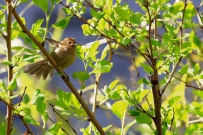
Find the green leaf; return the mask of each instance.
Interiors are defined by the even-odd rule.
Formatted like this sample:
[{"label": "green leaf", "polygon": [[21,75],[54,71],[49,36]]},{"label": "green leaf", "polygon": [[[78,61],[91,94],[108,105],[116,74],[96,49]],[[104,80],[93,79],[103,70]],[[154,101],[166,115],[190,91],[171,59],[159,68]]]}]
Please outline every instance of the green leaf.
[{"label": "green leaf", "polygon": [[179,13],[178,12],[182,11],[184,8],[185,3],[182,1],[178,1],[180,2],[176,2],[173,6],[172,4],[172,8],[171,6],[169,10],[170,12],[171,13],[175,15]]},{"label": "green leaf", "polygon": [[121,43],[122,45],[126,46],[127,45],[131,42],[131,38],[127,36],[125,37],[124,37]]},{"label": "green leaf", "polygon": [[196,63],[194,67],[194,75],[198,74],[199,70],[200,70],[200,66],[199,63]]},{"label": "green leaf", "polygon": [[111,90],[116,86],[119,81],[120,80],[115,80],[112,82],[111,83],[109,86],[109,87]]},{"label": "green leaf", "polygon": [[149,74],[153,73],[153,72],[152,68],[148,65],[144,63],[140,63],[146,73],[147,72]]},{"label": "green leaf", "polygon": [[185,11],[185,17],[184,15],[185,18],[191,20],[189,19],[193,19],[191,18],[196,15],[196,12],[195,7],[191,1],[190,0],[187,4]]},{"label": "green leaf", "polygon": [[[71,100],[72,104],[71,105],[78,109],[81,109],[80,106],[81,108],[81,105],[77,98],[76,98],[74,94],[71,94]],[[82,109],[82,110],[83,110],[84,109]]]},{"label": "green leaf", "polygon": [[148,125],[152,123],[152,121],[150,117],[144,113],[140,113],[140,115],[134,118],[136,119],[138,123],[143,124],[148,124]]},{"label": "green leaf", "polygon": [[26,92],[23,97],[22,102],[26,104],[30,101],[30,98],[28,94]]},{"label": "green leaf", "polygon": [[41,8],[46,14],[48,11],[48,1],[46,0],[32,0],[34,4]]},{"label": "green leaf", "polygon": [[132,116],[134,117],[139,116],[140,112],[137,110],[128,110],[128,113]]},{"label": "green leaf", "polygon": [[128,103],[121,100],[116,102],[112,105],[111,109],[114,114],[119,118],[122,119],[124,116],[128,106]]},{"label": "green leaf", "polygon": [[84,54],[85,52],[84,48],[82,47],[84,46],[77,46],[77,56],[82,60],[86,59],[85,58]]},{"label": "green leaf", "polygon": [[106,57],[107,53],[108,49],[109,51],[109,46],[108,45],[103,49],[100,60],[104,59]]},{"label": "green leaf", "polygon": [[50,2],[52,5],[56,4],[60,2],[60,0],[50,0]]},{"label": "green leaf", "polygon": [[41,55],[24,55],[23,57],[23,61],[26,62],[34,62],[35,59],[41,58]]},{"label": "green leaf", "polygon": [[7,61],[3,61],[2,64],[5,65],[12,65],[12,62],[8,60]]},{"label": "green leaf", "polygon": [[11,38],[12,39],[14,39],[18,37],[20,33],[21,32],[13,29],[11,35],[12,33]]},{"label": "green leaf", "polygon": [[115,11],[118,17],[124,19],[128,21],[130,21],[130,17],[131,13],[129,8],[127,5],[123,7],[118,7],[114,8]]},{"label": "green leaf", "polygon": [[38,88],[33,96],[30,104],[35,104],[36,105],[40,104],[44,101],[45,95],[46,94],[42,93],[41,92]]},{"label": "green leaf", "polygon": [[109,125],[105,127],[103,127],[103,129],[105,132],[114,125]]},{"label": "green leaf", "polygon": [[83,71],[77,71],[79,72],[74,72],[72,75],[73,79],[77,79],[82,82],[86,81],[90,76],[87,72]]},{"label": "green leaf", "polygon": [[184,135],[198,135],[203,133],[203,124],[199,123],[200,124],[196,123],[193,123],[189,125],[190,126],[186,128],[186,133],[185,131]]},{"label": "green leaf", "polygon": [[0,130],[2,135],[6,135],[6,131],[7,127],[6,124],[7,126],[6,122],[2,122],[0,126]]},{"label": "green leaf", "polygon": [[62,124],[62,122],[58,122],[56,123],[49,128],[46,132],[45,135],[58,135],[59,130]]},{"label": "green leaf", "polygon": [[137,13],[132,13],[130,17],[130,22],[136,26],[139,26],[140,24],[143,20],[143,14],[139,13],[141,12],[135,12]]},{"label": "green leaf", "polygon": [[67,17],[52,25],[52,27],[57,28],[63,29],[66,28],[66,27],[68,24],[70,20],[71,16],[69,16]]},{"label": "green leaf", "polygon": [[172,97],[168,102],[169,106],[172,107],[178,103],[181,99],[181,96],[174,96],[176,97]]},{"label": "green leaf", "polygon": [[89,25],[87,24],[83,24],[82,27],[84,35],[90,35],[92,32],[92,30],[91,30]]},{"label": "green leaf", "polygon": [[12,46],[12,50],[15,50],[19,52],[19,51],[24,50],[22,51],[28,53],[33,54],[34,53],[33,50],[26,48],[22,46]]},{"label": "green leaf", "polygon": [[35,106],[37,106],[37,111],[42,115],[44,115],[46,111],[47,108],[45,103],[43,101]]},{"label": "green leaf", "polygon": [[91,74],[94,73],[106,73],[110,72],[111,68],[113,67],[113,63],[108,62],[110,61],[104,60],[100,60],[96,62],[95,67],[91,73]]},{"label": "green leaf", "polygon": [[85,13],[86,9],[86,8],[87,7],[83,6],[80,11],[79,13],[79,17],[80,16]]},{"label": "green leaf", "polygon": [[163,4],[169,1],[170,0],[157,0],[159,4]]},{"label": "green leaf", "polygon": [[189,112],[190,112],[194,114],[199,115],[201,117],[203,117],[203,111],[202,113],[203,108],[202,104],[195,101],[193,101],[189,106]]},{"label": "green leaf", "polygon": [[0,88],[3,92],[6,91],[6,85],[0,78]]},{"label": "green leaf", "polygon": [[38,20],[32,25],[31,32],[33,35],[37,35],[37,33],[41,26],[44,20],[45,19],[40,19]]},{"label": "green leaf", "polygon": [[193,41],[194,45],[200,48],[201,48],[201,42],[199,38],[197,38],[199,37],[195,35],[193,38]]},{"label": "green leaf", "polygon": [[176,29],[174,25],[166,23],[165,26],[166,30],[171,34],[173,34],[175,29]]},{"label": "green leaf", "polygon": [[201,98],[203,101],[203,92],[199,90],[193,90],[192,92],[197,96]]},{"label": "green leaf", "polygon": [[163,41],[166,43],[170,42],[172,37],[167,33],[164,33],[163,37]]},{"label": "green leaf", "polygon": [[123,85],[118,85],[113,89],[106,89],[109,90],[108,97],[109,98],[115,100],[121,99],[121,97],[125,94],[123,93],[127,93],[123,90],[126,90],[126,87]]},{"label": "green leaf", "polygon": [[58,100],[57,105],[61,105],[62,109],[63,107],[67,108],[65,107],[70,106],[71,102],[71,93],[65,92],[61,90],[57,90],[57,98]]},{"label": "green leaf", "polygon": [[139,84],[143,84],[150,85],[152,83],[149,81],[145,79],[147,78],[143,78],[139,79],[137,83]]},{"label": "green leaf", "polygon": [[34,120],[30,114],[26,114],[23,118],[24,119],[26,123],[30,124],[37,125],[39,126],[40,124]]},{"label": "green leaf", "polygon": [[149,90],[144,90],[144,85],[142,84],[137,88],[138,89],[130,93],[130,96],[133,101],[133,104],[135,99],[136,101],[137,102],[142,102],[143,98],[149,93]]},{"label": "green leaf", "polygon": [[91,61],[96,61],[96,56],[98,53],[98,51],[97,50],[100,44],[100,43],[101,42],[97,41],[93,43],[89,49],[87,54],[85,55],[89,55],[86,57],[89,57],[93,60]]},{"label": "green leaf", "polygon": [[91,15],[97,19],[99,20],[105,15],[104,12],[98,11],[93,10],[95,9],[91,9]]},{"label": "green leaf", "polygon": [[7,90],[14,90],[17,86],[16,80],[20,75],[21,73],[20,72],[16,72],[13,76],[12,80],[10,81],[7,87]]},{"label": "green leaf", "polygon": [[180,74],[187,74],[188,70],[188,64],[184,65],[178,72]]},{"label": "green leaf", "polygon": [[161,47],[161,44],[159,40],[157,39],[155,39],[151,38],[151,42],[153,46],[156,46]]}]

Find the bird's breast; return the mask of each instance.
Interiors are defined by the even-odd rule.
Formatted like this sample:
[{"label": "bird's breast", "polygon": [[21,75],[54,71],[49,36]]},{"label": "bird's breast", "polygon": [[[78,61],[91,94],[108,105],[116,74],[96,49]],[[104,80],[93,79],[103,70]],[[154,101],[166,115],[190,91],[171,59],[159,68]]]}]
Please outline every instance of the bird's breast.
[{"label": "bird's breast", "polygon": [[64,68],[68,67],[70,65],[75,61],[76,57],[76,47],[72,47],[73,46],[69,47],[62,47],[64,48],[60,47],[60,48],[58,47],[54,49],[53,50],[51,54],[51,55],[58,65],[59,66],[63,69]]}]

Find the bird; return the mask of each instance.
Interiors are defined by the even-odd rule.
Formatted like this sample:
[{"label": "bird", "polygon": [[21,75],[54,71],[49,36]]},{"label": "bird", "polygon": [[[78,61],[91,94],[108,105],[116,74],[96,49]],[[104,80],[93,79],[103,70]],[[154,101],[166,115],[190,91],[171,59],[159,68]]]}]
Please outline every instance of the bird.
[{"label": "bird", "polygon": [[[75,61],[76,57],[76,42],[74,38],[70,37],[68,38],[66,38],[61,41],[57,41],[53,39],[49,38],[46,38],[46,40],[47,40],[54,45],[54,47],[50,53],[51,57],[54,59],[57,64],[57,66],[61,68],[62,70],[68,67]],[[29,65],[24,68],[24,72],[35,76],[38,80],[42,77],[43,80],[47,80],[46,79],[49,73],[51,78],[52,77],[54,72],[54,68],[53,67],[46,58],[42,60],[35,63],[33,63]]]}]

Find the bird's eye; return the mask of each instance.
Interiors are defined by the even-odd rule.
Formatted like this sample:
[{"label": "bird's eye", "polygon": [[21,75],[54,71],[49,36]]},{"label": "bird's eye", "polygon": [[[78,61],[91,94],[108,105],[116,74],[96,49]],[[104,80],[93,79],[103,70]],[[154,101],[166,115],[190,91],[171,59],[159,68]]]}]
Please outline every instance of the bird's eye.
[{"label": "bird's eye", "polygon": [[70,45],[72,42],[69,42]]}]

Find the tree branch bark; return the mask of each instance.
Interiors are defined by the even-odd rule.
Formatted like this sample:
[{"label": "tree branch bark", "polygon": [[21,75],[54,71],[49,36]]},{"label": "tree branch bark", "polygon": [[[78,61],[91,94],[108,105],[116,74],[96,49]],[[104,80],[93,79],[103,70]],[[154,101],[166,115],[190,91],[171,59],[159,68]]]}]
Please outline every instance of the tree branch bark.
[{"label": "tree branch bark", "polygon": [[[11,31],[12,17],[12,13],[11,0],[6,0],[7,8],[7,33],[6,37],[7,51],[7,59],[8,61],[12,61],[11,43]],[[12,110],[8,105],[7,107],[7,129],[6,131],[7,135],[10,135],[12,130],[12,119],[13,115]],[[13,76],[13,69],[12,65],[8,65],[7,67],[8,73],[8,83],[12,80]],[[12,91],[8,91],[8,97],[10,97],[14,94],[13,93]],[[8,103],[12,106],[12,99],[9,99]]]}]

